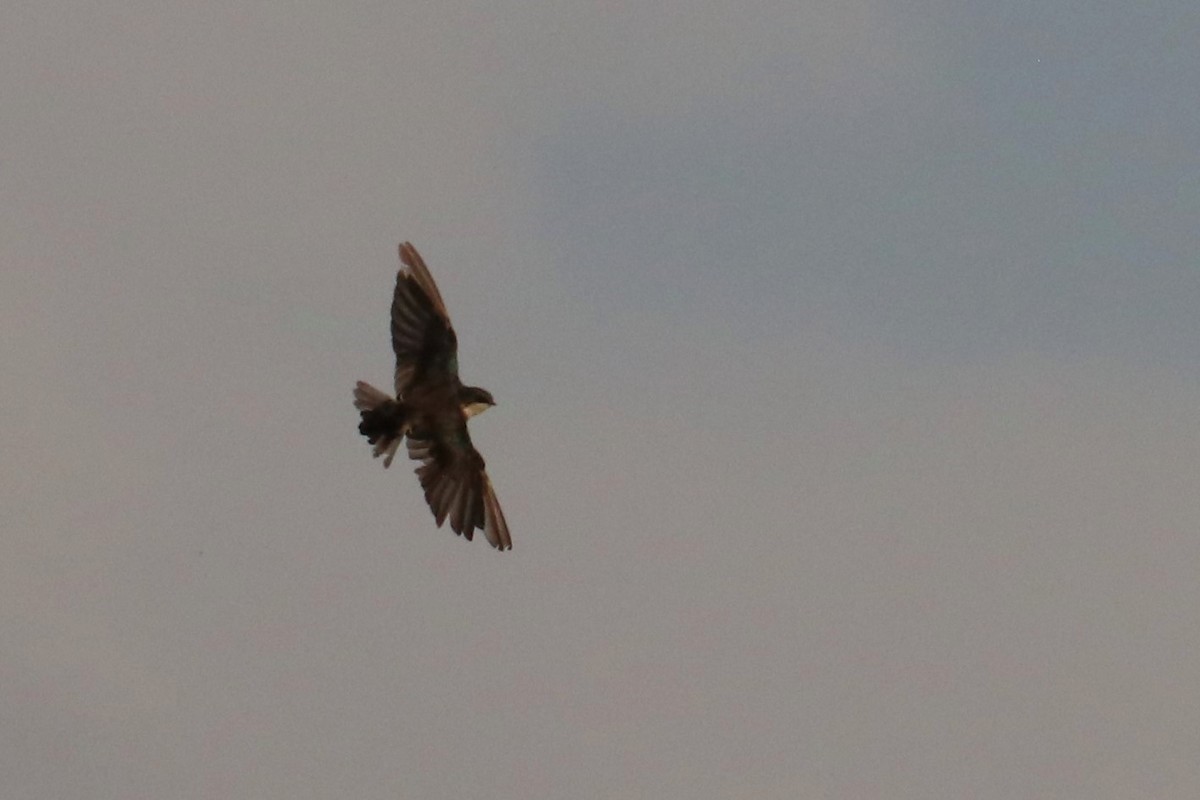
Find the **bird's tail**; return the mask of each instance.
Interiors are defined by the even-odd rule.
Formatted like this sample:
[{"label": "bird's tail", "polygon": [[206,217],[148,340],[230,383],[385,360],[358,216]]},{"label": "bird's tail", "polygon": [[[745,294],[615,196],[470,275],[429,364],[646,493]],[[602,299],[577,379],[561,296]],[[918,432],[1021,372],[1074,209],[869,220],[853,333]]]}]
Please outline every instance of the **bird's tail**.
[{"label": "bird's tail", "polygon": [[373,452],[374,457],[384,456],[384,466],[389,467],[402,441],[407,428],[405,408],[402,404],[383,392],[364,382],[358,381],[354,390],[354,403],[361,416],[359,430],[374,447]]}]

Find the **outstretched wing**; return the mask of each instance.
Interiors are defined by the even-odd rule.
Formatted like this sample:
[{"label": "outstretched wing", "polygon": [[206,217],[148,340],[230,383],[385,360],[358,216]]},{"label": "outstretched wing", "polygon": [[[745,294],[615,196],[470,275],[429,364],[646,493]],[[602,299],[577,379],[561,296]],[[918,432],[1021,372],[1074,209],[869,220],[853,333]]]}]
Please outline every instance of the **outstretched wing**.
[{"label": "outstretched wing", "polygon": [[407,445],[410,458],[422,462],[416,470],[427,501],[440,528],[447,518],[453,531],[472,541],[474,529],[482,530],[490,544],[501,550],[512,549],[512,543],[504,516],[486,472],[484,459],[472,446],[464,418],[456,425],[447,423],[440,425],[431,420],[409,431]]},{"label": "outstretched wing", "polygon": [[399,248],[400,258],[404,266],[398,273],[391,311],[391,331],[393,348],[396,356],[395,386],[398,397],[403,398],[407,390],[415,383],[431,375],[457,374],[457,340],[440,293],[432,277],[416,249],[406,241]]}]

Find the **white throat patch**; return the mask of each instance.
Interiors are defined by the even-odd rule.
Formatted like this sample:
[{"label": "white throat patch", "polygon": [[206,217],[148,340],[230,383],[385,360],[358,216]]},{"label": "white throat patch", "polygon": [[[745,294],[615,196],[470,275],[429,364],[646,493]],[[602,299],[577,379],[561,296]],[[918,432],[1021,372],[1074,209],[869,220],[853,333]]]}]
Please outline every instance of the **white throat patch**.
[{"label": "white throat patch", "polygon": [[487,403],[479,402],[467,404],[464,408],[465,415],[469,418],[481,413],[490,407]]}]

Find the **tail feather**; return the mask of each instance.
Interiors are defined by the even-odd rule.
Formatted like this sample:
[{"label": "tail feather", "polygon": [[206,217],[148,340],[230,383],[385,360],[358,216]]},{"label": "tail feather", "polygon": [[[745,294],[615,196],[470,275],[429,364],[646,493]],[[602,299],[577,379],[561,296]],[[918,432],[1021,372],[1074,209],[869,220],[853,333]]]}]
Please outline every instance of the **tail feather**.
[{"label": "tail feather", "polygon": [[355,407],[360,411],[361,420],[359,430],[373,446],[373,457],[384,456],[384,467],[389,467],[402,441],[407,428],[405,410],[403,405],[385,393],[364,382],[358,381],[354,390]]},{"label": "tail feather", "polygon": [[392,400],[391,396],[363,381],[358,381],[355,386],[354,393],[354,403],[356,408],[361,411],[367,411],[372,410],[385,403]]}]

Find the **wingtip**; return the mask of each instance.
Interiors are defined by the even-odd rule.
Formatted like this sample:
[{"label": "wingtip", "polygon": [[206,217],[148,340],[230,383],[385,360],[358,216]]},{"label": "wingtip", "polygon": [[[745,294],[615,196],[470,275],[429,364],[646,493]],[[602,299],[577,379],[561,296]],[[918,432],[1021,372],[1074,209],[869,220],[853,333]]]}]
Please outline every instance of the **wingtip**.
[{"label": "wingtip", "polygon": [[415,268],[414,262],[419,259],[419,255],[411,242],[405,241],[400,243],[398,247],[399,257],[402,263],[411,268]]},{"label": "wingtip", "polygon": [[485,476],[486,484],[484,494],[485,518],[485,534],[490,544],[499,551],[503,552],[512,549],[512,541],[504,515],[489,479]]},{"label": "wingtip", "polygon": [[406,279],[415,281],[433,305],[436,311],[449,326],[449,316],[439,290],[428,268],[416,248],[410,242],[406,241],[399,244],[399,256],[404,267],[397,276],[398,286],[400,282]]}]

